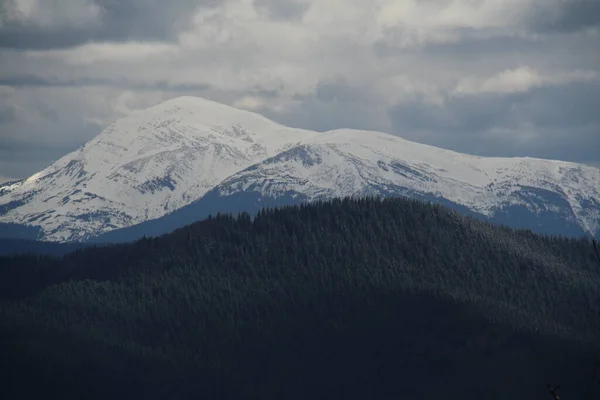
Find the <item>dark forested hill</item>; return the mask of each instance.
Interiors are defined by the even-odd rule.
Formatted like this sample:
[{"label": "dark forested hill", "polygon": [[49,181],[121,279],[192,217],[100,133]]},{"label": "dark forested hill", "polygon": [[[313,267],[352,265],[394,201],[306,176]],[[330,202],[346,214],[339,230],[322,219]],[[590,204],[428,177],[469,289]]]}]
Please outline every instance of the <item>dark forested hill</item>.
[{"label": "dark forested hill", "polygon": [[63,243],[47,242],[32,240],[18,239],[0,238],[0,256],[8,256],[24,254],[40,254],[60,256],[85,247],[91,247],[90,244],[82,243]]},{"label": "dark forested hill", "polygon": [[441,206],[400,199],[341,200],[260,212],[257,218],[220,216],[188,226],[169,235],[111,247],[83,249],[62,257],[28,256],[0,258],[0,358],[4,368],[0,398],[171,399],[229,398],[236,399],[549,399],[545,384],[560,384],[562,399],[599,399],[593,376],[594,354],[599,348],[600,273],[589,240],[543,237],[527,231],[516,231],[464,217]]}]

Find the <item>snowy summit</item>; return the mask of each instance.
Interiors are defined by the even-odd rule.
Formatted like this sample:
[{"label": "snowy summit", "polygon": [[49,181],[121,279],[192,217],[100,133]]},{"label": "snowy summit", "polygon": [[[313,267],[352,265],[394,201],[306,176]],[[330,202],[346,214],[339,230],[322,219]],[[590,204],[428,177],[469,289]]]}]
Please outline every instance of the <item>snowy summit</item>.
[{"label": "snowy summit", "polygon": [[257,114],[199,98],[180,97],[136,113],[112,124],[96,137],[77,150],[63,157],[47,168],[24,180],[0,185],[0,223],[37,227],[37,238],[52,241],[74,241],[85,240],[107,232],[164,216],[192,203],[199,203],[207,193],[214,199],[253,193],[259,199],[287,198],[302,201],[344,196],[379,195],[403,195],[439,201],[465,209],[489,219],[529,221],[532,229],[549,226],[596,234],[600,229],[600,169],[567,162],[526,158],[487,158],[468,155],[408,141],[392,135],[369,131],[337,130],[322,133],[285,127]]}]

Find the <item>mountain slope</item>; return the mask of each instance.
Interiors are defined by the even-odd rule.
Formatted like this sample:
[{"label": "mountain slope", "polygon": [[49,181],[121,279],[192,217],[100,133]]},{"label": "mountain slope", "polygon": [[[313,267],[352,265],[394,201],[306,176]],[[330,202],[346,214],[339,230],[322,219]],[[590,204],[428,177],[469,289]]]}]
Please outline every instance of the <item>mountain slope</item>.
[{"label": "mountain slope", "polygon": [[540,237],[529,232],[506,229],[461,216],[443,207],[407,199],[325,201],[261,213],[255,218],[222,216],[185,227],[170,235],[117,246],[86,249],[60,258],[20,257],[0,259],[0,356],[6,368],[0,398],[131,399],[416,399],[544,399],[546,383],[561,385],[561,397],[568,399],[599,399],[598,386],[594,377],[593,356],[600,347],[598,328],[600,270],[589,240]]},{"label": "mountain slope", "polygon": [[408,196],[442,202],[468,214],[518,227],[553,234],[576,235],[600,233],[600,169],[571,163],[527,158],[487,158],[468,155],[408,141],[389,134],[344,129],[320,133],[285,127],[256,114],[198,98],[182,97],[161,104],[116,122],[87,144],[30,178],[0,186],[0,236],[57,241],[82,241],[101,236],[98,240],[118,241],[165,233],[217,212],[255,211],[266,205],[274,206],[335,197],[373,195]]},{"label": "mountain slope", "polygon": [[290,147],[296,141],[317,135],[312,132],[283,127],[259,115],[198,98],[183,97],[169,101],[118,121],[108,127],[98,136],[77,150],[65,156],[46,169],[25,180],[0,185],[0,222],[42,227],[41,239],[60,241],[82,240],[106,231],[135,224],[158,217],[194,201],[231,174]]},{"label": "mountain slope", "polygon": [[407,195],[420,198],[441,199],[465,207],[474,213],[493,218],[506,214],[531,214],[532,221],[537,217],[540,223],[549,225],[549,218],[557,221],[559,231],[569,225],[576,226],[582,231],[593,233],[600,229],[600,169],[565,162],[525,158],[487,158],[471,156],[407,141],[393,136],[371,132],[340,130],[318,137],[249,168],[227,179],[215,189],[219,197],[227,197],[242,193],[260,193],[260,198],[301,197],[309,200],[347,196],[382,195]]},{"label": "mountain slope", "polygon": [[89,244],[83,243],[61,243],[42,241],[36,241],[20,239],[10,239],[0,238],[0,256],[10,256],[27,254],[32,255],[50,255],[59,256],[70,253],[83,248],[89,247]]},{"label": "mountain slope", "polygon": [[166,233],[217,212],[258,211],[262,208],[337,197],[377,195],[386,196],[406,196],[443,203],[464,213],[518,228],[528,228],[538,232],[576,236],[598,232],[600,227],[600,170],[572,163],[526,158],[487,158],[471,156],[412,142],[393,136],[374,132],[339,130],[324,133],[243,170],[226,179],[199,200],[161,218],[101,236],[98,241],[126,241]]}]

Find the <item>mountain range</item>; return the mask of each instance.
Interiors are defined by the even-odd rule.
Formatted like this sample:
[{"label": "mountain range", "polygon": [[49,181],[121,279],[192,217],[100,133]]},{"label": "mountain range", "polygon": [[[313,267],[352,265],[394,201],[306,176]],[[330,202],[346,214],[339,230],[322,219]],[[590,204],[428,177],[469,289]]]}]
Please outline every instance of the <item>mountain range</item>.
[{"label": "mountain range", "polygon": [[575,163],[529,158],[494,158],[469,155],[409,141],[393,135],[376,132],[345,129],[317,132],[286,127],[259,115],[200,98],[180,97],[138,112],[115,122],[89,142],[29,178],[0,185],[0,237],[63,242],[116,242],[163,234],[218,212],[255,212],[263,208],[339,197],[404,196],[442,203],[463,213],[494,222],[547,234],[575,236],[600,234],[600,169]]}]

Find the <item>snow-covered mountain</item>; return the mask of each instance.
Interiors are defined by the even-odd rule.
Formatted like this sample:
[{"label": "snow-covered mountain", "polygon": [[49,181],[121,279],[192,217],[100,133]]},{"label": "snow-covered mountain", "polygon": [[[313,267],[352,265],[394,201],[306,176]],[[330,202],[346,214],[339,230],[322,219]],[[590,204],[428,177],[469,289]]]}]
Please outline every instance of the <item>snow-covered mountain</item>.
[{"label": "snow-covered mountain", "polygon": [[374,195],[395,196],[401,195],[438,201],[486,218],[515,225],[559,233],[574,229],[595,234],[600,228],[600,169],[572,163],[528,158],[488,158],[472,156],[404,140],[394,136],[374,132],[350,130],[336,130],[316,137],[229,177],[206,195],[225,199],[242,195],[248,198],[253,192],[258,203],[281,198],[311,200],[337,197]]},{"label": "snow-covered mountain", "polygon": [[115,123],[80,149],[26,180],[0,187],[0,222],[40,226],[42,239],[58,241],[81,240],[111,231],[103,237],[107,240],[129,239],[166,232],[219,211],[255,211],[262,207],[347,196],[380,195],[403,195],[436,201],[486,219],[542,232],[567,234],[600,233],[600,169],[566,162],[525,158],[487,158],[468,155],[408,141],[392,135],[367,131],[339,130],[320,133],[286,128],[259,115],[200,99],[186,97],[172,100]]},{"label": "snow-covered mountain", "polygon": [[257,114],[244,111],[199,98],[182,97],[161,104],[118,121],[108,127],[99,135],[77,150],[65,156],[44,170],[24,180],[0,185],[0,222],[27,225],[40,226],[40,239],[55,241],[83,240],[107,231],[132,225],[164,215],[198,199],[228,176],[291,147],[297,142],[311,138],[318,133],[284,127]]}]

